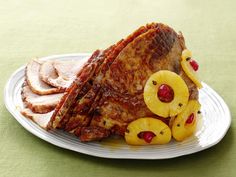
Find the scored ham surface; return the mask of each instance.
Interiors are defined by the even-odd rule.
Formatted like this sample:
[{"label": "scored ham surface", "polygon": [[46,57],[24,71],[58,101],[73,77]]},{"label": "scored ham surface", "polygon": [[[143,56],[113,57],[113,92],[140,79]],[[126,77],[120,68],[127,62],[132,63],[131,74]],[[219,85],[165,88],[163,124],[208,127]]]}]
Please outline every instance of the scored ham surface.
[{"label": "scored ham surface", "polygon": [[84,66],[71,86],[67,90],[57,107],[48,125],[49,129],[61,128],[78,136],[81,141],[89,141],[101,139],[113,134],[124,135],[127,125],[132,121],[141,117],[150,116],[155,117],[146,106],[143,99],[143,89],[146,82],[150,75],[160,70],[166,69],[174,72],[180,75],[185,81],[189,89],[190,95],[190,99],[196,99],[198,95],[197,87],[185,74],[182,70],[180,63],[182,51],[185,49],[185,43],[182,34],[178,34],[171,28],[160,23],[153,23],[141,27],[125,39],[123,39],[116,44],[103,51],[95,51],[88,63]]}]

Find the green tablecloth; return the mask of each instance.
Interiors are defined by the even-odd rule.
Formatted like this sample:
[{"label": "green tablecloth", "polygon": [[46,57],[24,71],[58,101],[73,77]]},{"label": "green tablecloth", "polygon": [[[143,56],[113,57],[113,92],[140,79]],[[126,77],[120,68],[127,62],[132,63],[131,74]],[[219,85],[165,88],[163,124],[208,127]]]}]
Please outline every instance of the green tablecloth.
[{"label": "green tablecloth", "polygon": [[[110,177],[125,176],[129,177],[150,176],[181,177],[185,176],[196,177],[200,176],[231,177],[236,176],[236,144],[234,139],[236,135],[235,117],[236,113],[236,78],[235,74],[236,68],[236,1],[232,0],[227,1],[217,0],[213,1],[197,0],[181,0],[177,1],[159,0],[155,1],[141,0],[136,1],[132,0],[115,1],[67,0],[50,1],[46,0],[21,0],[23,1],[13,0],[6,1],[0,0],[0,87],[1,91],[0,118],[0,176],[57,176],[72,176],[95,177],[106,176]],[[168,160],[147,161],[143,160],[117,160],[96,158],[56,147],[36,137],[25,130],[10,114],[6,109],[3,102],[3,92],[4,86],[11,73],[34,57],[38,57],[56,54],[83,52],[91,52],[98,48],[105,48],[130,33],[139,26],[153,21],[167,23],[175,29],[183,32],[188,48],[192,50],[195,57],[200,63],[201,77],[223,97],[230,108],[233,120],[230,130],[222,141],[217,145],[207,150],[195,154]]]}]

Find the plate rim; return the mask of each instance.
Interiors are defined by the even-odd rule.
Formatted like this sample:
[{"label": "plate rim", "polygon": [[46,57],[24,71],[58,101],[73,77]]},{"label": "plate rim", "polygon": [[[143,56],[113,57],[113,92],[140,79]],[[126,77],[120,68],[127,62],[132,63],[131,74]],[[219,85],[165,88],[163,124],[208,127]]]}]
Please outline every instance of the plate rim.
[{"label": "plate rim", "polygon": [[[218,137],[218,139],[212,143],[211,143],[192,152],[187,151],[189,152],[183,154],[179,154],[160,158],[156,158],[156,156],[142,157],[128,156],[124,157],[119,155],[115,155],[115,154],[112,156],[104,154],[102,155],[86,150],[87,149],[82,149],[79,151],[59,141],[57,141],[52,138],[46,136],[37,131],[27,124],[24,121],[18,114],[20,114],[20,112],[16,109],[14,110],[10,105],[8,95],[11,95],[8,91],[11,85],[11,83],[17,75],[20,72],[24,69],[26,65],[23,65],[17,69],[12,73],[7,81],[5,86],[4,89],[4,102],[5,106],[7,109],[17,122],[29,132],[35,136],[49,143],[61,148],[71,150],[75,152],[77,152],[88,155],[102,158],[117,159],[131,159],[150,160],[154,160],[169,159],[183,156],[188,155],[202,151],[211,147],[219,143],[224,137],[228,131],[230,127],[232,120],[231,114],[228,106],[225,102],[223,98],[213,89],[208,85],[206,83],[202,82],[203,86],[206,87],[211,90],[211,91],[217,99],[221,102],[226,114],[229,119],[228,123],[221,137]],[[57,58],[68,57],[88,57],[92,54],[90,53],[73,53],[69,54],[64,54],[52,55],[44,57],[38,58],[41,60],[49,60]]]}]

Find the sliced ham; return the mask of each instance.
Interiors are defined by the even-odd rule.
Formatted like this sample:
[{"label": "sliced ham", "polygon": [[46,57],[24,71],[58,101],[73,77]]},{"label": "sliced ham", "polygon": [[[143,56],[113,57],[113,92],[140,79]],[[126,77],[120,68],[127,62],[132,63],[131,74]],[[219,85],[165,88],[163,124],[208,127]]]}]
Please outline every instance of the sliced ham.
[{"label": "sliced ham", "polygon": [[57,78],[58,76],[58,75],[53,65],[53,62],[55,61],[44,61],[46,62],[42,63],[42,66],[41,64],[39,75],[41,79],[45,82],[50,85],[52,85],[50,80],[53,80]]},{"label": "sliced ham", "polygon": [[82,59],[81,59],[77,61],[56,61],[54,62],[54,66],[59,76],[66,80],[71,80],[71,78],[75,78],[77,74],[81,69],[87,60],[88,59],[84,58]]},{"label": "sliced ham", "polygon": [[52,116],[53,112],[53,111],[43,114],[34,113],[30,110],[32,109],[26,108],[22,110],[21,109],[21,114],[28,118],[32,120],[37,124],[44,129],[48,128],[47,127],[48,122],[50,121],[50,117]]},{"label": "sliced ham", "polygon": [[51,61],[47,61],[42,64],[40,70],[40,78],[45,82],[50,85],[54,87],[60,88],[62,90],[66,90],[74,80],[75,79],[77,74],[81,69],[84,64],[87,60],[85,57],[84,59],[83,59],[76,61],[68,60],[70,61],[55,61],[57,60]]},{"label": "sliced ham", "polygon": [[46,113],[52,111],[56,106],[59,102],[61,98],[63,95],[63,93],[54,94],[46,95],[39,95],[32,92],[31,89],[26,82],[25,82],[22,88],[22,92],[21,93],[22,95],[22,99],[26,106],[27,107],[33,111],[33,112],[38,113]]},{"label": "sliced ham", "polygon": [[58,104],[64,93],[63,93],[70,85],[76,77],[77,73],[80,71],[87,59],[86,58],[78,61],[66,60],[68,61],[47,61],[33,60],[28,63],[26,67],[25,76],[26,74],[26,79],[23,85],[22,84],[22,89],[21,93],[23,104],[24,102],[24,107],[21,111],[22,115],[33,120],[37,124],[43,128],[46,129],[48,123],[53,113],[55,108]]},{"label": "sliced ham", "polygon": [[29,62],[26,67],[26,79],[29,86],[31,90],[35,93],[36,93],[40,95],[45,95],[50,94],[63,92],[65,90],[59,89],[61,88],[56,88],[49,85],[41,80],[39,74],[40,68],[42,64],[37,60],[33,60]]}]

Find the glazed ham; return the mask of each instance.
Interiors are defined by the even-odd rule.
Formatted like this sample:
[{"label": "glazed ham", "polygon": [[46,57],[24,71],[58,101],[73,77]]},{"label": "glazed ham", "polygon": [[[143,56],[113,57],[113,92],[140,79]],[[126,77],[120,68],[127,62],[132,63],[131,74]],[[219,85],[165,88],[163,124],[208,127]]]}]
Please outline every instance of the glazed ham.
[{"label": "glazed ham", "polygon": [[178,34],[171,28],[165,25],[158,23],[154,23],[141,27],[125,39],[123,39],[116,44],[103,51],[95,51],[89,60],[80,71],[72,85],[68,88],[65,94],[56,108],[52,116],[48,125],[49,129],[59,128],[74,134],[79,137],[81,141],[86,141],[99,140],[113,134],[117,134],[123,136],[127,126],[131,122],[141,117],[151,116],[156,117],[146,106],[143,99],[143,89],[148,78],[154,73],[160,70],[167,70],[172,71],[180,75],[186,83],[189,89],[190,99],[196,99],[198,96],[198,91],[196,86],[185,74],[182,70],[180,63],[182,51],[186,48],[182,34]]},{"label": "glazed ham", "polygon": [[[82,127],[86,126],[89,122],[91,116],[88,116],[90,108],[91,108],[98,91],[99,91],[99,83],[103,78],[103,76],[111,63],[113,62],[115,58],[126,45],[135,38],[145,32],[152,27],[151,25],[149,26],[140,28],[126,38],[121,40],[114,45],[110,47],[104,51],[95,51],[91,57],[88,62],[81,71],[74,83],[72,84],[66,93],[57,107],[49,123],[48,128],[50,129],[61,128],[66,126],[66,131],[73,132],[77,126]],[[94,88],[84,91],[85,95],[80,95],[80,90],[85,90],[81,88],[88,83],[92,84]],[[100,100],[98,98],[96,101]]]}]

